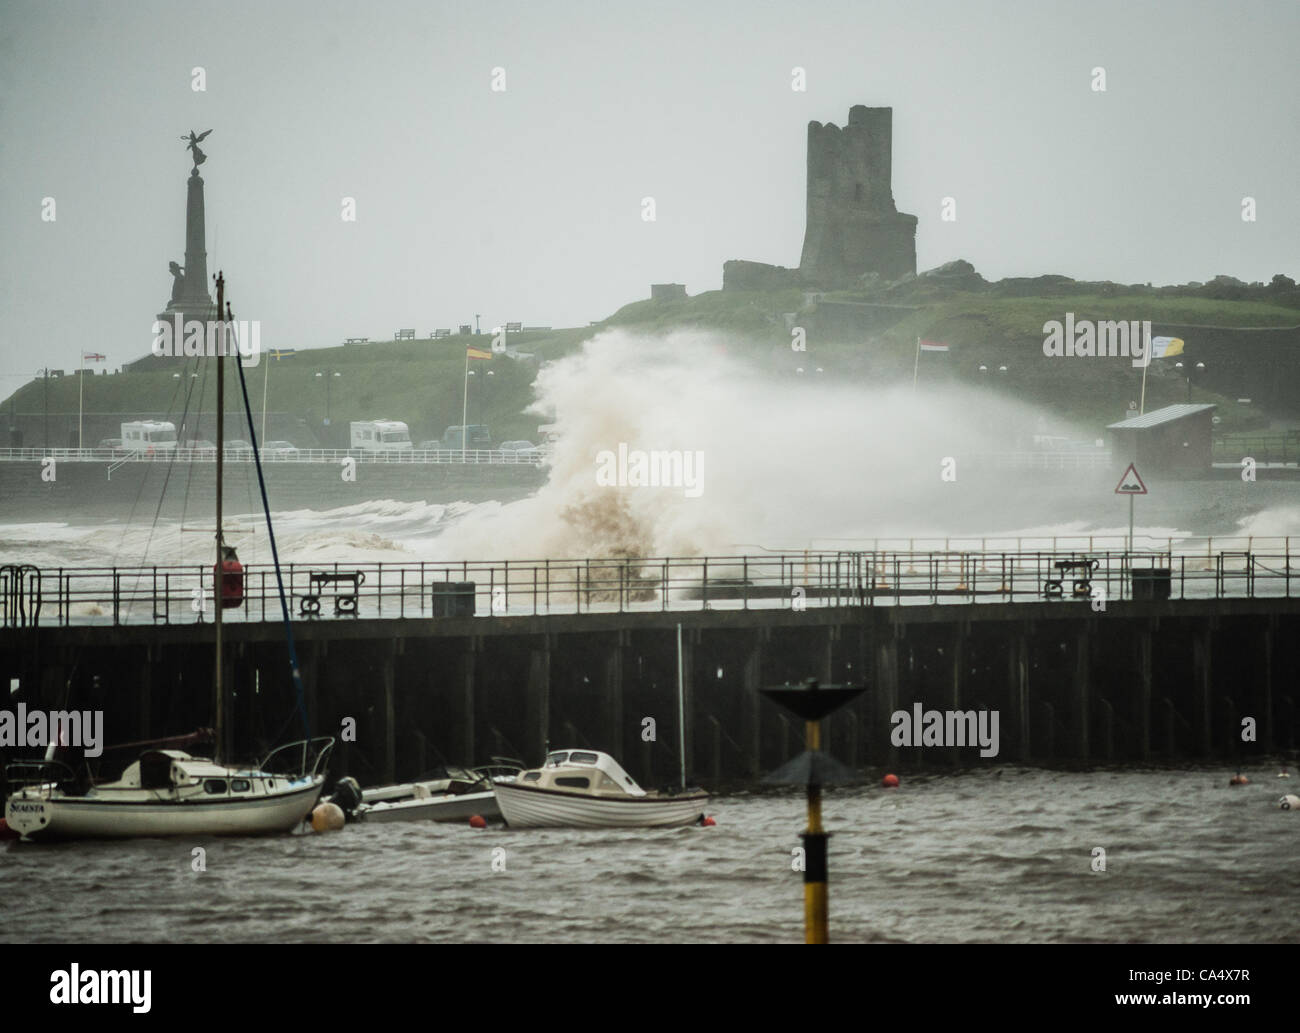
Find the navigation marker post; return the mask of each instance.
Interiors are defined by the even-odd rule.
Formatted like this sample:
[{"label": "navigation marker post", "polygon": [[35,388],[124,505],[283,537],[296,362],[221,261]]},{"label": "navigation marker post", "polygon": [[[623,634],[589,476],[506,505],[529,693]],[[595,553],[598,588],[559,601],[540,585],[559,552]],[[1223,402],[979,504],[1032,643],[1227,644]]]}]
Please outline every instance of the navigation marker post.
[{"label": "navigation marker post", "polygon": [[798,686],[789,684],[761,689],[760,693],[805,721],[806,750],[763,779],[766,784],[806,785],[808,825],[801,837],[804,844],[804,880],[805,943],[828,944],[828,834],[821,824],[821,790],[824,785],[860,782],[856,774],[821,750],[821,720],[850,702],[865,690],[865,685],[822,685],[811,677]]}]

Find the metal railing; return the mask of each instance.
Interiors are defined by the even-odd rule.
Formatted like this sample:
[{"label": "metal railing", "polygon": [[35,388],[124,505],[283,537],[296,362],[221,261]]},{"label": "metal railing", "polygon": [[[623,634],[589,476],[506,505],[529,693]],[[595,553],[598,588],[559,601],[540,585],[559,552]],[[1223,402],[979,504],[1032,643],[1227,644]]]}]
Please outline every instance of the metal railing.
[{"label": "metal railing", "polygon": [[[262,450],[262,463],[335,463],[351,458],[362,464],[471,464],[539,466],[549,461],[549,449],[539,449],[534,452],[504,451],[493,449],[442,449],[386,451],[369,451],[357,449],[297,449],[290,451]],[[0,462],[38,462],[51,458],[58,462],[81,462],[112,463],[115,467],[128,463],[215,463],[216,449],[199,448],[157,449],[146,451],[105,448],[77,449],[73,448],[0,448]],[[253,449],[227,447],[222,455],[225,463],[253,463]]]},{"label": "metal railing", "polygon": [[1215,461],[1238,462],[1245,457],[1251,457],[1258,463],[1266,463],[1290,465],[1300,463],[1300,430],[1294,429],[1280,432],[1246,432],[1227,434],[1214,439],[1212,447],[1213,457]]},{"label": "metal railing", "polygon": [[967,465],[982,469],[1050,470],[1086,470],[1109,469],[1114,462],[1111,452],[1097,449],[1058,451],[1034,450],[982,453],[974,453],[966,458]]},{"label": "metal railing", "polygon": [[[720,556],[286,565],[281,567],[294,616],[304,620],[371,618],[424,619],[471,614],[482,617],[765,608],[803,610],[810,607],[1049,601],[1066,606],[1140,598],[1201,599],[1232,598],[1290,598],[1294,572],[1289,538],[1267,549],[1039,550],[925,550],[807,551]],[[215,579],[211,565],[23,570],[23,582],[0,596],[0,624],[8,628],[44,624],[181,624],[211,621]],[[281,619],[274,567],[258,563],[244,568],[242,597],[237,606],[223,611],[223,620],[261,622]]]}]

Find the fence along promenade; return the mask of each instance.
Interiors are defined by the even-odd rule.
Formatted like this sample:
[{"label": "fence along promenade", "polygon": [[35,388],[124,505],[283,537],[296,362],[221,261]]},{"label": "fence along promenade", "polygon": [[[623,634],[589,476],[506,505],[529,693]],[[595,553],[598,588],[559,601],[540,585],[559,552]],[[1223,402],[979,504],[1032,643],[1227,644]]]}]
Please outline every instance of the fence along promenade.
[{"label": "fence along promenade", "polygon": [[[916,540],[914,547],[750,552],[719,556],[334,564],[291,563],[282,566],[294,616],[306,620],[366,618],[415,619],[448,616],[494,617],[730,609],[1037,602],[1076,606],[1140,599],[1292,598],[1293,552],[1289,538],[1183,539],[1141,549],[1112,548],[1117,539],[1083,538],[1010,548],[991,538],[994,548],[968,549],[965,540],[949,539],[944,549]],[[192,623],[212,620],[213,574],[210,564],[123,567],[45,568],[14,564],[0,567],[0,624],[4,627]],[[274,569],[269,563],[245,566],[242,602],[223,619],[260,622],[280,620]]]},{"label": "fence along promenade", "polygon": [[[348,458],[362,464],[480,464],[537,466],[549,458],[549,450],[540,448],[532,455],[494,449],[420,449],[385,451],[368,451],[357,449],[296,449],[290,453],[264,449],[260,455],[263,463],[338,463]],[[215,448],[186,448],[146,451],[138,451],[108,448],[0,448],[0,462],[41,462],[49,458],[61,462],[111,463],[115,467],[130,463],[215,463]],[[224,463],[253,463],[252,447],[234,448],[227,446],[223,458]]]}]

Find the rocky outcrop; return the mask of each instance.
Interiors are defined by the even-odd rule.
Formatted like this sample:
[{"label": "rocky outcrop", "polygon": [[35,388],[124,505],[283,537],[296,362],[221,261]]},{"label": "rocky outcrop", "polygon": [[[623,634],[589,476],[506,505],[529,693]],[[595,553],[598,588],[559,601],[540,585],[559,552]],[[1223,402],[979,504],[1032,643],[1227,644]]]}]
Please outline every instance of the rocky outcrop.
[{"label": "rocky outcrop", "polygon": [[800,270],[763,263],[741,260],[729,260],[724,263],[723,274],[723,290],[776,290],[792,288],[800,285]]}]

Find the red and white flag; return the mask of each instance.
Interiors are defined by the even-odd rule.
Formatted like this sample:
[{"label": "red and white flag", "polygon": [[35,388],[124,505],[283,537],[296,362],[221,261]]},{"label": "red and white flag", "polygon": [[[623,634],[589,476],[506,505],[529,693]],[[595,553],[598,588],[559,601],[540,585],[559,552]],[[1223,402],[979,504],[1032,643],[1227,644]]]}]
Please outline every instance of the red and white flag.
[{"label": "red and white flag", "polygon": [[83,361],[99,362],[105,360],[106,356],[102,354],[94,353],[83,353]]},{"label": "red and white flag", "polygon": [[918,343],[920,352],[937,352],[946,353],[950,350],[948,344],[921,339]]}]

